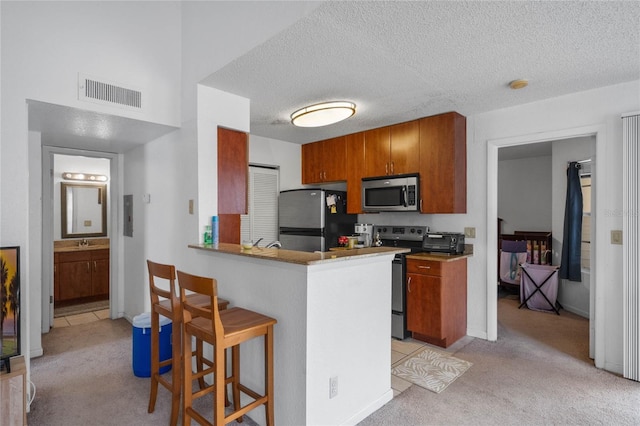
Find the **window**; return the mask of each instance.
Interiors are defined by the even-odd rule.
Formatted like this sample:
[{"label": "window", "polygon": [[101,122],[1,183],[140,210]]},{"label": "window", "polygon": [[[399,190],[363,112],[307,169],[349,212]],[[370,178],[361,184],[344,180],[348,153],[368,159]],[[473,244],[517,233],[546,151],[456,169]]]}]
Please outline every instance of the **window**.
[{"label": "window", "polygon": [[279,183],[279,169],[252,165],[249,168],[248,197],[248,214],[241,216],[241,241],[256,241],[261,238],[263,239],[263,245],[278,239],[278,205]]}]

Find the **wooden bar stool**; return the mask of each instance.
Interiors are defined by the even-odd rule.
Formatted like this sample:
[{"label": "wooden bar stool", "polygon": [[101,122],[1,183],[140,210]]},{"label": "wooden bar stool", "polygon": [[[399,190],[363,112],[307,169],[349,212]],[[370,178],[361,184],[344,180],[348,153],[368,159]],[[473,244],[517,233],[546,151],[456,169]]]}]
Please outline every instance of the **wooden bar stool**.
[{"label": "wooden bar stool", "polygon": [[[270,426],[274,424],[273,380],[273,326],[278,322],[273,318],[241,308],[236,307],[221,311],[218,307],[217,281],[211,278],[200,277],[177,271],[180,290],[180,298],[183,310],[183,332],[186,343],[193,337],[213,345],[214,353],[214,366],[194,376],[186,360],[189,354],[188,345],[184,345],[183,361],[185,364],[183,380],[184,401],[183,410],[183,425],[190,425],[192,418],[202,425],[224,425],[234,420],[241,421],[244,414],[261,405],[265,405],[266,424]],[[265,375],[264,396],[239,383],[240,375],[240,344],[258,336],[264,336]],[[210,393],[214,393],[213,404],[213,422],[209,422],[204,416],[194,410],[192,406],[192,401]],[[214,373],[214,383],[207,388],[192,392],[193,380],[210,373]],[[210,298],[211,309],[195,305],[186,295],[186,290]],[[226,417],[224,402],[225,388],[229,382],[232,386],[234,411]],[[232,376],[226,377],[225,349],[232,347]],[[240,391],[255,400],[240,408]]]},{"label": "wooden bar stool", "polygon": [[[180,300],[176,294],[175,287],[175,280],[176,274],[174,266],[155,263],[147,260],[151,301],[151,374],[150,393],[148,413],[154,412],[159,382],[172,393],[171,417],[169,425],[177,425],[182,386],[181,388],[182,379],[181,372],[183,367],[182,358],[183,354],[181,341],[182,327],[182,312]],[[163,315],[172,321],[172,358],[159,362],[159,315]],[[203,365],[211,364],[203,357],[202,340],[196,340],[196,350],[192,353],[190,345],[188,359],[191,364],[192,356],[196,356],[196,365],[197,371],[203,371]],[[207,306],[212,300],[205,296],[193,294],[186,297],[196,306]],[[164,378],[159,373],[160,368],[172,364],[171,382]],[[155,282],[156,279],[166,280],[169,285],[169,290],[165,290],[158,287]],[[219,310],[225,310],[229,302],[221,298],[217,300]],[[201,388],[206,387],[203,378],[200,382]]]}]

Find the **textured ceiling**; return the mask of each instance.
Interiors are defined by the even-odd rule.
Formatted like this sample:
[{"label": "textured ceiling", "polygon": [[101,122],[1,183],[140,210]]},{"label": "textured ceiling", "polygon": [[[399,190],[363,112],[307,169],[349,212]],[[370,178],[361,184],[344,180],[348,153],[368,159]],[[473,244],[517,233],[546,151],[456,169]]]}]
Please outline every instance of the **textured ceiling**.
[{"label": "textured ceiling", "polygon": [[[298,143],[303,143],[396,123],[453,110],[469,115],[604,86],[640,79],[640,2],[549,2],[527,1],[490,2],[333,2],[326,2],[292,26],[206,78],[204,84],[251,99],[251,134]],[[328,100],[350,100],[357,104],[357,114],[346,121],[327,127],[311,129],[296,128],[288,121],[291,112],[304,106]],[[530,86],[518,91],[507,89],[509,81],[519,78],[530,79]]]},{"label": "textured ceiling", "polygon": [[[251,134],[292,142],[303,143],[374,128],[453,110],[470,115],[566,94],[640,79],[640,2],[510,1],[409,2],[403,1],[382,2],[326,1],[290,27],[210,75],[201,83],[251,99]],[[115,152],[125,152],[174,129],[167,126],[32,101],[29,105],[29,129],[42,131],[43,141],[50,145]],[[350,100],[357,104],[357,114],[346,121],[322,128],[295,128],[288,119],[295,109],[326,100]],[[517,92],[507,88],[508,82],[519,78],[530,79],[530,86]],[[247,22],[259,22],[259,17],[247,17]]]}]

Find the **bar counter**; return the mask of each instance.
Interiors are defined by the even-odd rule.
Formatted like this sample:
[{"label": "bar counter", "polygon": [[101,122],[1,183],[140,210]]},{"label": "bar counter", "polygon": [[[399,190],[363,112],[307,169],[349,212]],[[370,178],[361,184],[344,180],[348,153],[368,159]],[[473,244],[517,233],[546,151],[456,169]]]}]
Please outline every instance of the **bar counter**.
[{"label": "bar counter", "polygon": [[[216,278],[220,297],[230,300],[230,307],[239,306],[273,317],[278,321],[274,328],[274,405],[275,423],[281,425],[355,425],[394,398],[391,386],[391,289],[392,261],[395,254],[409,251],[401,248],[368,248],[319,253],[311,253],[273,248],[269,249],[259,248],[244,249],[239,244],[221,244],[215,245],[190,244],[189,259],[195,269],[191,273]],[[254,339],[241,346],[241,381],[260,392],[264,383],[263,355],[264,348],[262,339]],[[264,409],[260,407],[247,414],[259,424],[265,424]],[[337,396],[330,397],[329,386],[331,378],[338,378]]]},{"label": "bar counter", "polygon": [[388,247],[374,247],[325,252],[306,252],[274,248],[267,248],[253,247],[248,250],[237,244],[220,243],[216,245],[206,244],[197,244],[189,245],[190,248],[205,250],[234,255],[265,259],[302,265],[313,265],[341,261],[352,260],[358,258],[373,257],[385,254],[405,253],[410,251],[409,249]]}]

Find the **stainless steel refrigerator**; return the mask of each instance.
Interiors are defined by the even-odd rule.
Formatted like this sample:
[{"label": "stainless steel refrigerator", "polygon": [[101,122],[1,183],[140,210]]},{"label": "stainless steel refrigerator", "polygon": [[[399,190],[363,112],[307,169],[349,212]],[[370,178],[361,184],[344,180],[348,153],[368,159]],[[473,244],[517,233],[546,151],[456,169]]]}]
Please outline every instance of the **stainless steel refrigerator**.
[{"label": "stainless steel refrigerator", "polygon": [[353,235],[357,214],[347,214],[346,192],[317,189],[299,189],[280,192],[278,205],[279,225],[279,239],[283,249],[313,252],[318,251],[327,252],[330,248],[338,246],[338,236],[345,235]]}]

